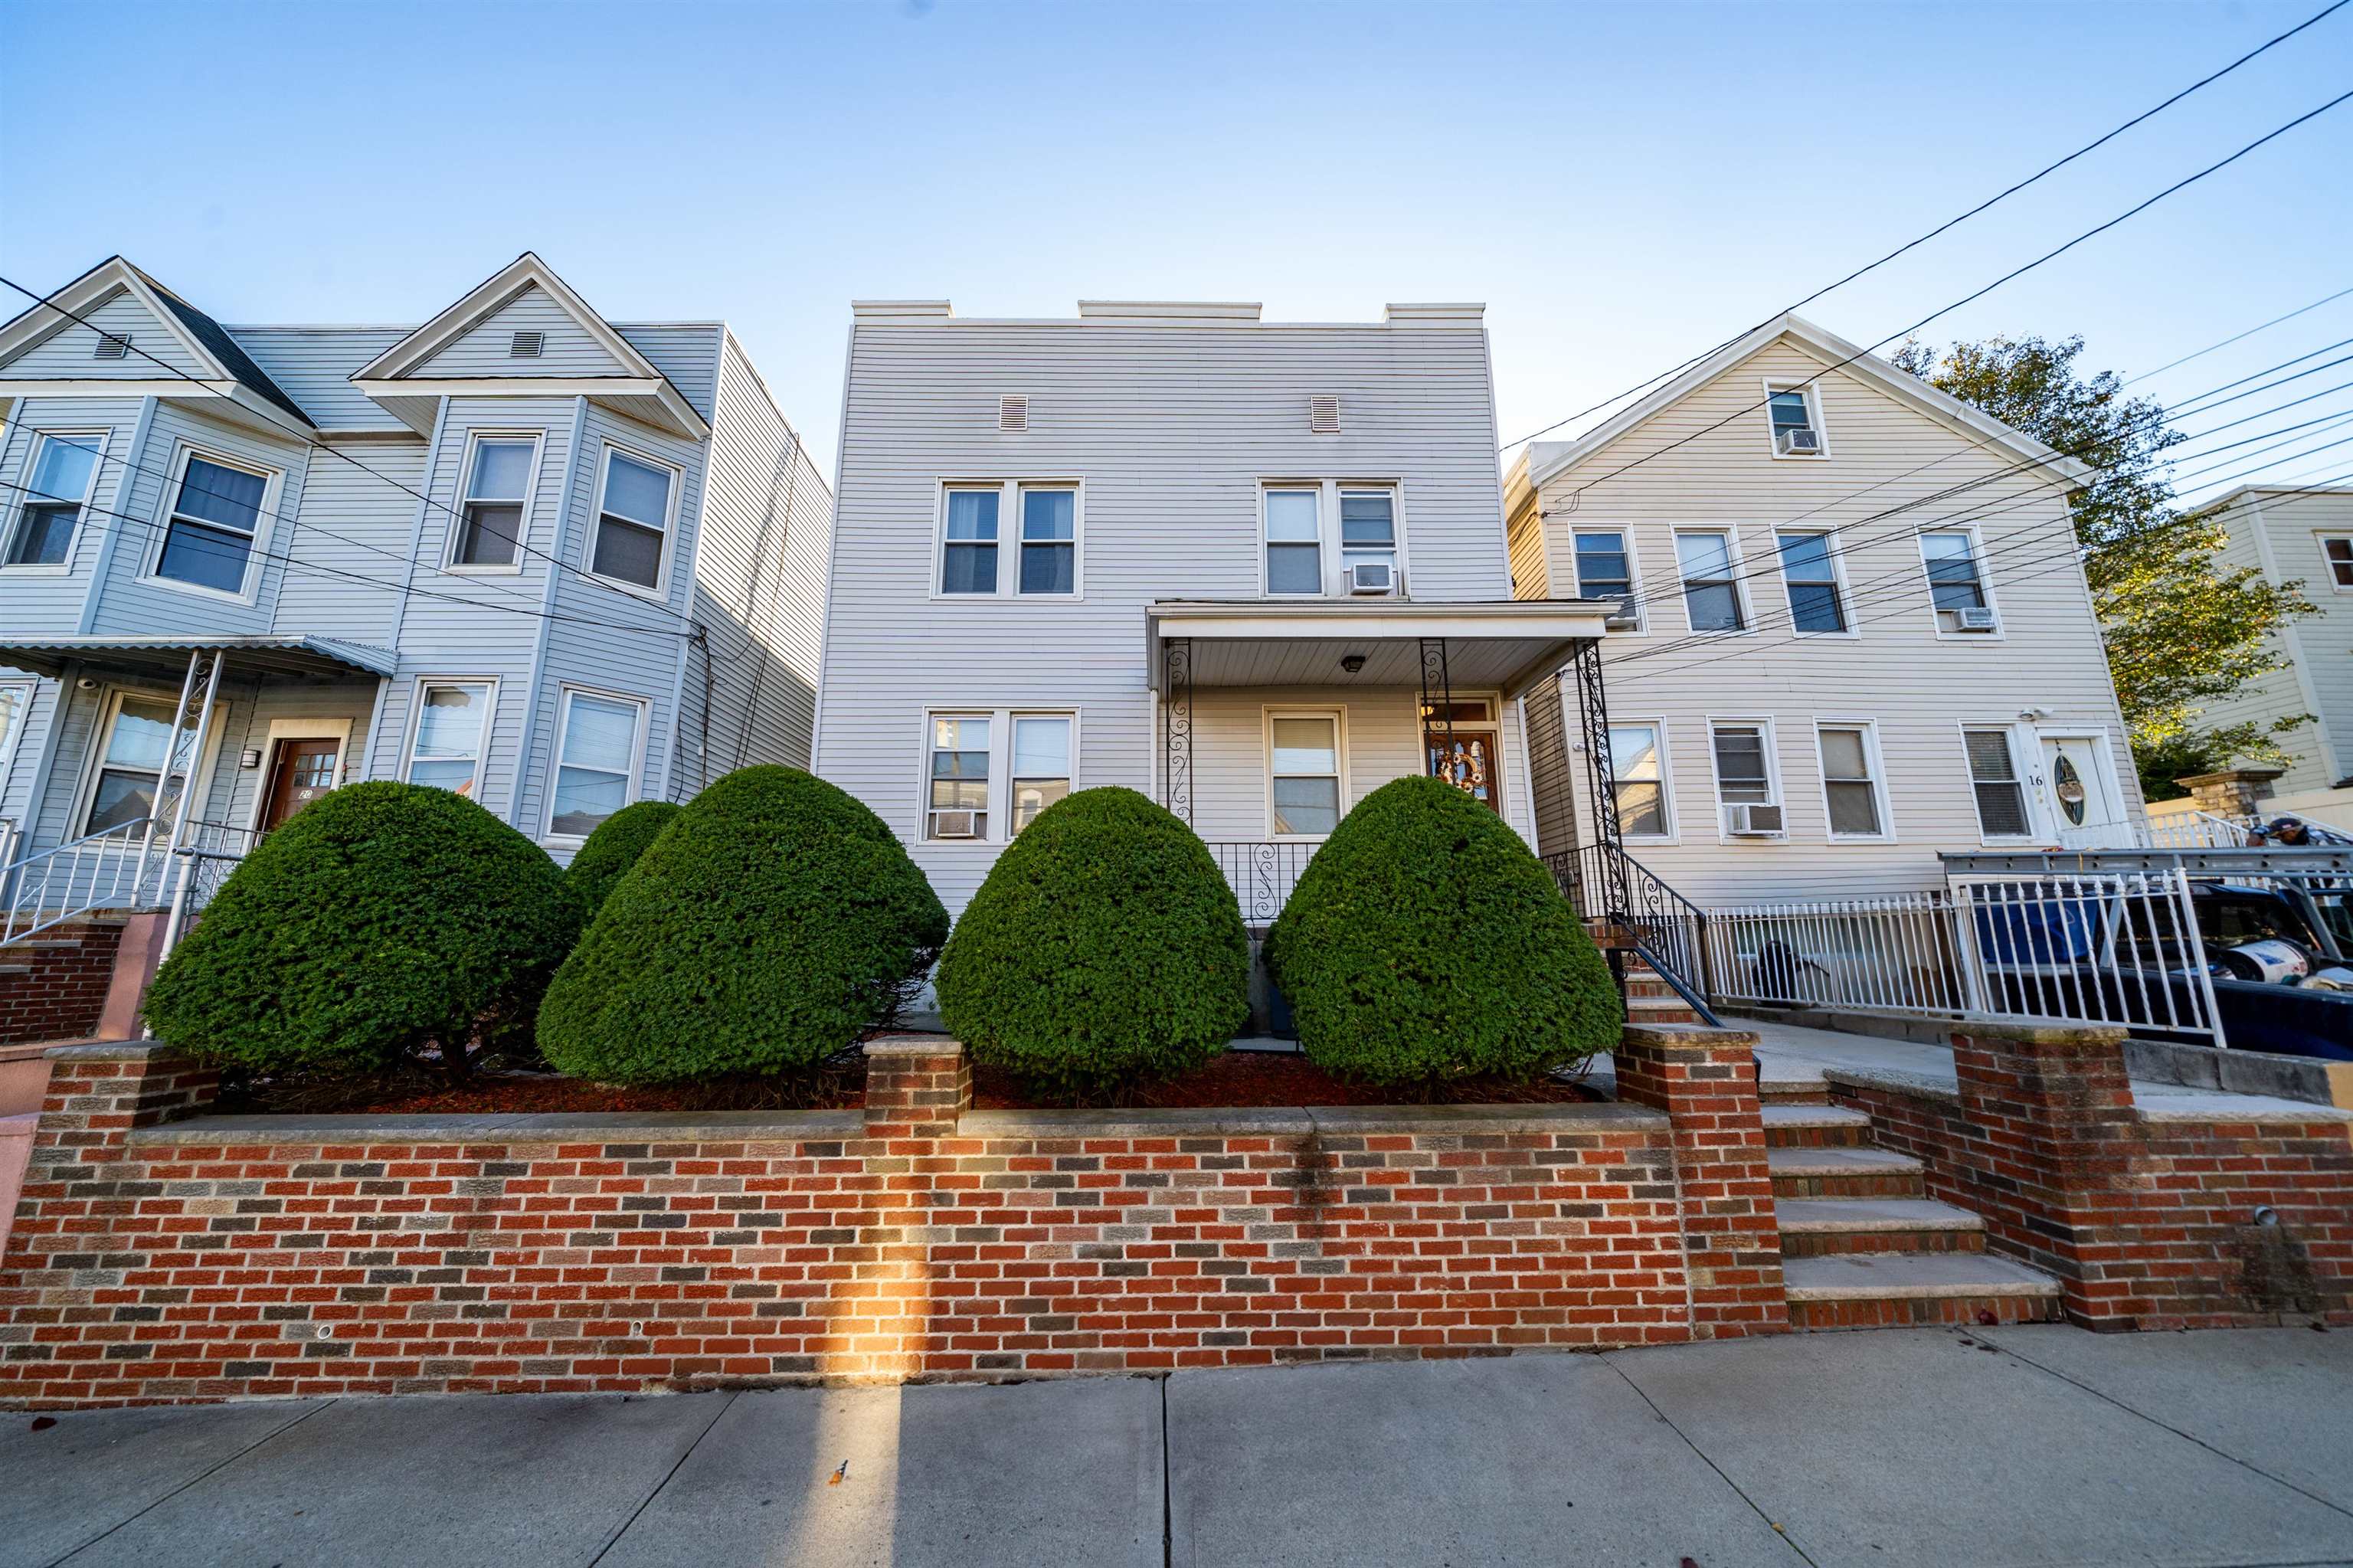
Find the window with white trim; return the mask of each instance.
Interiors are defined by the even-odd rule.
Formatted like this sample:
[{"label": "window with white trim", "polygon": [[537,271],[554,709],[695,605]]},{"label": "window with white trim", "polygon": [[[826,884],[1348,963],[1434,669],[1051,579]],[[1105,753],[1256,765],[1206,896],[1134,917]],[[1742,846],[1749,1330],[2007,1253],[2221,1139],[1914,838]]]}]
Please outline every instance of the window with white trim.
[{"label": "window with white trim", "polygon": [[2016,767],[2010,731],[2005,728],[1970,728],[1962,732],[1981,836],[1986,839],[2030,838],[2032,832],[2022,783]]},{"label": "window with white trim", "polygon": [[[1718,802],[1727,832],[1744,816],[1732,809],[1740,807],[1774,808],[1781,804],[1774,764],[1771,726],[1763,723],[1717,723],[1711,726],[1710,742]],[[1752,811],[1745,814],[1752,826],[1763,832],[1781,832],[1778,821]]]},{"label": "window with white trim", "polygon": [[550,808],[549,836],[585,837],[632,800],[647,704],[641,700],[568,688],[565,693]]},{"label": "window with white trim", "polygon": [[1579,529],[1572,534],[1577,591],[1580,597],[1594,599],[1619,599],[1620,617],[1638,617],[1639,609],[1630,552],[1625,533],[1621,530]]},{"label": "window with white trim", "polygon": [[90,800],[80,832],[89,834],[170,815],[185,783],[196,737],[193,726],[182,729],[168,772],[164,765],[165,750],[173,731],[174,702],[119,694],[111,706]]},{"label": "window with white trim", "polygon": [[607,447],[600,485],[597,524],[589,568],[595,575],[648,590],[657,590],[661,582],[677,487],[677,471],[613,447]]},{"label": "window with white trim", "polygon": [[1628,838],[1664,838],[1672,834],[1671,803],[1668,797],[1661,726],[1651,723],[1611,723],[1608,733],[1617,813],[1620,836]]},{"label": "window with white trim", "polygon": [[1778,457],[1818,457],[1824,452],[1820,424],[1813,399],[1813,389],[1807,386],[1768,388],[1767,404],[1774,454]]},{"label": "window with white trim", "polygon": [[947,595],[995,595],[998,590],[998,552],[999,512],[1003,498],[1001,486],[949,486],[945,495],[941,592]]},{"label": "window with white trim", "polygon": [[510,568],[517,565],[525,523],[525,506],[535,465],[537,444],[531,437],[476,437],[470,458],[459,530],[449,563],[455,567]]},{"label": "window with white trim", "polygon": [[1333,832],[1341,816],[1340,718],[1336,713],[1276,714],[1269,715],[1270,827],[1275,836],[1324,836]]},{"label": "window with white trim", "polygon": [[927,713],[923,789],[924,838],[948,842],[1007,842],[1074,789],[1079,736],[1076,713],[1001,707],[972,710],[940,709]]},{"label": "window with white trim", "polygon": [[0,777],[5,777],[20,737],[37,687],[31,682],[0,682]]},{"label": "window with white trim", "polygon": [[1990,609],[1973,535],[1965,529],[1923,534],[1919,539],[1939,630],[1957,631],[1974,627]]},{"label": "window with white trim", "polygon": [[986,840],[988,836],[993,715],[985,714],[934,714],[931,718],[925,837],[936,840]]},{"label": "window with white trim", "polygon": [[1324,590],[1320,516],[1321,489],[1305,487],[1267,487],[1262,496],[1265,545],[1265,587],[1269,596],[1320,596]]},{"label": "window with white trim", "polygon": [[1011,718],[1012,741],[1011,782],[1014,834],[1020,832],[1046,809],[1069,795],[1071,779],[1072,720],[1068,715],[1016,715]]},{"label": "window with white trim", "polygon": [[2339,590],[2353,590],[2353,536],[2344,535],[2321,536],[2320,542],[2334,588]]},{"label": "window with white trim", "polygon": [[495,685],[486,681],[429,681],[419,683],[417,700],[417,709],[405,776],[409,783],[434,787],[478,799]]},{"label": "window with white trim", "polygon": [[1829,536],[1820,532],[1780,532],[1777,537],[1780,563],[1790,606],[1793,631],[1802,634],[1841,634],[1850,630]]},{"label": "window with white trim", "polygon": [[1730,533],[1718,531],[1677,531],[1675,541],[1690,630],[1694,631],[1745,630],[1746,625]]},{"label": "window with white trim", "polygon": [[1017,588],[1021,595],[1073,595],[1076,591],[1077,492],[1074,486],[1024,484],[1018,490],[1022,517]]},{"label": "window with white trim", "polygon": [[28,478],[23,487],[24,499],[8,541],[5,560],[8,567],[61,567],[67,563],[76,525],[93,489],[104,440],[103,434],[44,433],[37,437],[27,464]]},{"label": "window with white trim", "polygon": [[243,594],[273,473],[188,451],[179,476],[153,575],[162,578],[230,595]]},{"label": "window with white trim", "polygon": [[[1341,487],[1339,493],[1342,566],[1344,576],[1358,564],[1386,565],[1388,569],[1388,592],[1394,594],[1400,589],[1397,546],[1397,497],[1394,489]],[[1353,590],[1352,574],[1347,586]]]},{"label": "window with white trim", "polygon": [[1818,726],[1818,748],[1824,786],[1829,838],[1835,839],[1876,839],[1884,836],[1886,821],[1880,779],[1876,772],[1874,736],[1871,726],[1862,724],[1826,724]]}]

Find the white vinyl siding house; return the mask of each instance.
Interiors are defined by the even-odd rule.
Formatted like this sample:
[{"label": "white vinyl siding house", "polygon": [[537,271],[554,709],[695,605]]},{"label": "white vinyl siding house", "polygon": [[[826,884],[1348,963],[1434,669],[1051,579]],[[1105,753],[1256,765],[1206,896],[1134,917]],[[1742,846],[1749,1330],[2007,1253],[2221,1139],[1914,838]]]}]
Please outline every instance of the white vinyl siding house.
[{"label": "white vinyl siding house", "polygon": [[[1915,889],[1940,880],[1936,853],[2020,844],[2118,842],[2141,821],[2138,788],[2063,498],[2070,464],[1873,359],[1833,369],[1854,347],[1791,317],[1728,350],[1578,441],[1535,443],[1507,476],[1507,505],[1522,595],[1632,594],[1640,613],[1618,620],[1602,651],[1629,851],[1677,891],[1704,906]],[[1988,808],[1970,760],[1997,736],[2015,775],[2012,806]],[[2063,802],[2052,783],[2061,760],[2084,779],[2084,799]],[[1964,631],[1947,608],[1966,602],[1998,609],[1998,618]],[[1584,842],[1593,832],[1580,787],[1572,832]],[[1802,427],[1820,440],[1793,456],[1786,432]],[[1905,505],[1972,480],[1981,483],[1953,499]]]}]

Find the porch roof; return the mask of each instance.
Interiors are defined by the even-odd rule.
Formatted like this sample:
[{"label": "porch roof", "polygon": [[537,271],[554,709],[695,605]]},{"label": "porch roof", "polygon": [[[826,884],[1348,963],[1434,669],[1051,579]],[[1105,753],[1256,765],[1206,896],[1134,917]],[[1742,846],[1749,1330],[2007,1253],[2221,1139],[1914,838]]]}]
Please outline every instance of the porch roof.
[{"label": "porch roof", "polygon": [[58,678],[72,662],[132,676],[178,676],[190,653],[198,650],[217,651],[228,656],[227,671],[233,674],[264,673],[318,677],[343,675],[390,676],[397,664],[392,650],[311,635],[174,635],[78,634],[0,638],[0,664]]},{"label": "porch roof", "polygon": [[[1169,641],[1188,640],[1193,686],[1417,686],[1421,681],[1420,642],[1443,640],[1451,686],[1497,689],[1508,699],[1561,667],[1582,641],[1605,636],[1607,617],[1620,613],[1620,600],[1614,599],[1435,602],[1334,600],[1163,601],[1146,608],[1147,652],[1155,688],[1166,694],[1168,662],[1161,655]],[[1343,669],[1342,660],[1360,655],[1365,662],[1354,673]]]}]

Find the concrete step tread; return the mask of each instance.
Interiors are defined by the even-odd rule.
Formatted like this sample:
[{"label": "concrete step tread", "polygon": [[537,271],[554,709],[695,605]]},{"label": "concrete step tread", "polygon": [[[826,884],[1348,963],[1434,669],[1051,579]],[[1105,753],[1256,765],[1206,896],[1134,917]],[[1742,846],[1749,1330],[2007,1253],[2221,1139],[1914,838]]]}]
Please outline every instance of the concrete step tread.
[{"label": "concrete step tread", "polygon": [[1869,1128],[1870,1118],[1868,1113],[1852,1108],[1815,1105],[1765,1105],[1761,1110],[1766,1128],[1803,1128],[1856,1127]]},{"label": "concrete step tread", "polygon": [[1897,1176],[1921,1173],[1925,1169],[1918,1159],[1873,1148],[1806,1147],[1778,1147],[1767,1150],[1770,1174],[1784,1177]]},{"label": "concrete step tread", "polygon": [[2038,1269],[1995,1255],[1977,1253],[1872,1253],[1784,1259],[1783,1271],[1788,1298],[1790,1301],[2022,1296],[2056,1297],[2063,1293],[2059,1282]]},{"label": "concrete step tread", "polygon": [[1931,1198],[1788,1198],[1776,1201],[1778,1227],[1784,1233],[1841,1233],[1887,1231],[1982,1231],[1986,1226],[1981,1215]]}]

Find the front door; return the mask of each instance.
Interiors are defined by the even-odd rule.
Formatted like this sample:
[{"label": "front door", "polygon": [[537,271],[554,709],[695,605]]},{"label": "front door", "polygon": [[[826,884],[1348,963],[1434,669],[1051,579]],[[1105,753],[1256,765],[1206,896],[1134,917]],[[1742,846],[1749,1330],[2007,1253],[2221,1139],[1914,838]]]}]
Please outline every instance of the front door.
[{"label": "front door", "polygon": [[2071,848],[2128,847],[2132,836],[2122,800],[2105,764],[2105,736],[2068,736],[2045,735],[2041,737],[2041,775],[2037,781],[2048,820],[2055,825],[2061,843]]},{"label": "front door", "polygon": [[274,829],[304,806],[333,789],[343,741],[335,737],[291,739],[279,740],[269,782],[269,794],[260,827],[265,832]]},{"label": "front door", "polygon": [[1501,814],[1503,783],[1500,773],[1496,731],[1456,726],[1451,740],[1443,731],[1433,731],[1427,736],[1428,764],[1432,776],[1443,779]]}]

